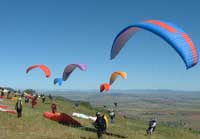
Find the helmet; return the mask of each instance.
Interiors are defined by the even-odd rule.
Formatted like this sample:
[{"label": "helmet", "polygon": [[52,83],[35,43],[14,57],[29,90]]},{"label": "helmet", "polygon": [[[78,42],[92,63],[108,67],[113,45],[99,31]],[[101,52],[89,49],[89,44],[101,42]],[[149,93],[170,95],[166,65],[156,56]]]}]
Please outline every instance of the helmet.
[{"label": "helmet", "polygon": [[100,116],[100,112],[96,112],[96,116]]},{"label": "helmet", "polygon": [[153,118],[150,120],[156,122],[158,120],[155,118]]},{"label": "helmet", "polygon": [[18,100],[21,101],[21,97],[19,97]]}]

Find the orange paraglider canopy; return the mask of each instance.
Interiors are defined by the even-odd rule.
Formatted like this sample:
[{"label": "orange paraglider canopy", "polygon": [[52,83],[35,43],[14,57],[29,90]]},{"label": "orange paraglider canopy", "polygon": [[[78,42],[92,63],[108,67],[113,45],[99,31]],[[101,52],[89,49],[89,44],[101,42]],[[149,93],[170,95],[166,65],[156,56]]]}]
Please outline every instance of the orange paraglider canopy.
[{"label": "orange paraglider canopy", "polygon": [[113,72],[110,78],[110,85],[112,85],[119,75],[120,76],[124,79],[126,79],[127,77],[127,76],[126,72],[120,71],[115,71],[117,72]]},{"label": "orange paraglider canopy", "polygon": [[29,67],[26,71],[26,73],[27,73],[33,69],[38,68],[40,68],[45,74],[48,79],[51,75],[50,69],[46,66],[41,64],[37,65],[34,65]]},{"label": "orange paraglider canopy", "polygon": [[111,90],[110,89],[110,85],[107,83],[105,83],[101,85],[100,88],[100,92],[107,91]]}]

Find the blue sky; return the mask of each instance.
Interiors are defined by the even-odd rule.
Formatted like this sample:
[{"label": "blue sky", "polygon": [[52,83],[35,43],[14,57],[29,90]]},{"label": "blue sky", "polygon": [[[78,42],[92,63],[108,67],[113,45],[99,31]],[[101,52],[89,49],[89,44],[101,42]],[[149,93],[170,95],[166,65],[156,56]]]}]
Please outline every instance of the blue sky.
[{"label": "blue sky", "polygon": [[[9,0],[7,1],[0,1],[0,60],[1,65],[0,72],[0,85],[16,88],[51,89],[77,89],[81,90],[90,89],[98,89],[101,83],[108,82],[110,74],[114,71],[126,71],[128,75],[128,80],[123,80],[119,79],[112,87],[114,89],[168,89],[191,90],[200,90],[200,69],[199,64],[190,70],[186,70],[184,63],[174,50],[164,41],[152,33],[145,31],[140,32],[126,44],[125,48],[121,52],[114,60],[110,61],[110,50],[114,39],[118,32],[127,26],[148,19],[160,19],[170,21],[178,25],[186,31],[193,40],[198,50],[200,45],[200,29],[199,8],[200,2],[194,0],[188,2],[176,0],[167,0],[163,1],[157,0],[145,1],[139,0],[71,0],[59,1],[53,0],[24,0],[14,1]],[[53,79],[61,76],[64,68],[71,63],[84,63],[88,65],[88,72],[82,72],[77,69],[70,78],[62,87],[53,85]],[[40,70],[34,70],[27,75],[25,72],[28,66],[39,63],[47,65],[51,70],[52,74],[51,78],[47,79]]]}]

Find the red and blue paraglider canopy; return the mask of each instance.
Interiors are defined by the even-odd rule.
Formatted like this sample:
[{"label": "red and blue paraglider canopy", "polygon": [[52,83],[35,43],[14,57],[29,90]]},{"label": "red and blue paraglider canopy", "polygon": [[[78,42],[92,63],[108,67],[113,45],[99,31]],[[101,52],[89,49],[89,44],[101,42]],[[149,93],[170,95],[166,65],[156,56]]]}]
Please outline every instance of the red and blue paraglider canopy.
[{"label": "red and blue paraglider canopy", "polygon": [[142,29],[147,30],[159,36],[172,46],[181,57],[185,64],[187,68],[188,69],[194,66],[198,63],[198,53],[196,48],[191,39],[182,29],[175,25],[171,23],[163,21],[157,20],[146,20],[148,21],[141,22],[141,23],[129,26],[122,30],[116,37],[113,43],[111,51],[111,59],[114,59],[118,54],[125,44],[138,30]]}]

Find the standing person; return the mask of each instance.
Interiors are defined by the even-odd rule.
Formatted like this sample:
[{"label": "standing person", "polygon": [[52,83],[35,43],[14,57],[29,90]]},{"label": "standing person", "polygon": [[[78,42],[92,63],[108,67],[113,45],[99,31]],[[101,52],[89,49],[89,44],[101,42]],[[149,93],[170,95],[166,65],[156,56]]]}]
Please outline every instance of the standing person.
[{"label": "standing person", "polygon": [[29,103],[29,99],[26,95],[25,98],[25,103]]},{"label": "standing person", "polygon": [[11,92],[9,90],[7,94],[7,99],[11,99],[11,95],[10,97]]},{"label": "standing person", "polygon": [[15,106],[15,108],[18,114],[18,116],[17,114],[18,118],[22,117],[22,102],[21,98],[19,98]]},{"label": "standing person", "polygon": [[119,106],[118,105],[118,103],[116,102],[114,102],[115,107]]},{"label": "standing person", "polygon": [[110,118],[110,122],[113,123],[114,123],[115,113],[113,110],[112,111],[111,110],[109,114]]},{"label": "standing person", "polygon": [[32,108],[34,108],[37,103],[37,95],[33,97],[32,100]]},{"label": "standing person", "polygon": [[156,119],[153,119],[149,121],[149,128],[147,130],[147,134],[151,134],[150,135],[155,131],[157,123]]},{"label": "standing person", "polygon": [[102,139],[103,138],[103,134],[105,131],[105,125],[104,120],[100,113],[101,112],[96,112],[96,117],[97,117],[95,122],[94,125],[97,130],[97,133],[98,139]]},{"label": "standing person", "polygon": [[57,106],[55,102],[53,102],[51,106],[52,113],[56,113],[57,109]]},{"label": "standing person", "polygon": [[42,103],[44,103],[46,99],[43,93],[42,98]]},{"label": "standing person", "polygon": [[1,92],[1,96],[3,97],[4,96],[4,92]]},{"label": "standing person", "polygon": [[53,99],[50,93],[49,95],[49,99],[52,100]]}]

